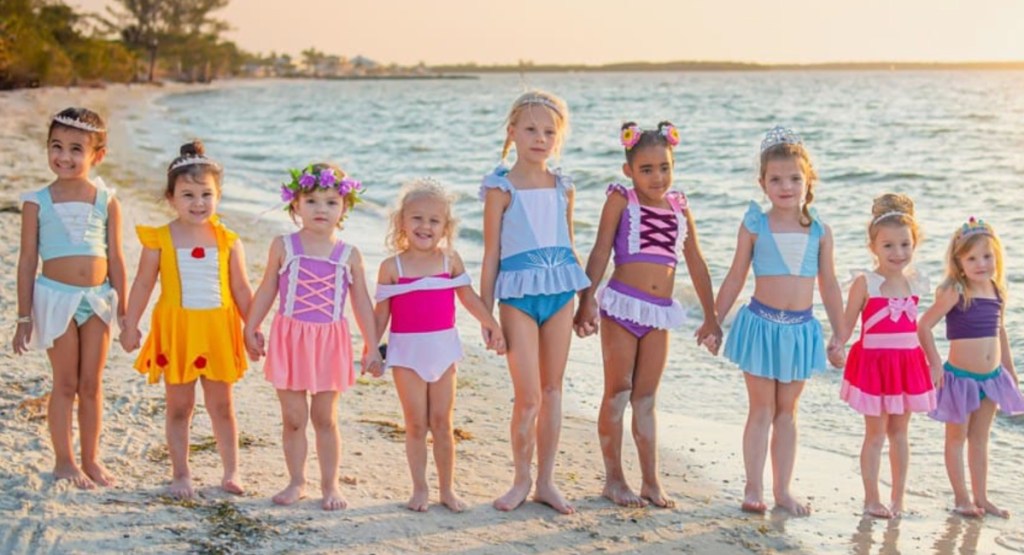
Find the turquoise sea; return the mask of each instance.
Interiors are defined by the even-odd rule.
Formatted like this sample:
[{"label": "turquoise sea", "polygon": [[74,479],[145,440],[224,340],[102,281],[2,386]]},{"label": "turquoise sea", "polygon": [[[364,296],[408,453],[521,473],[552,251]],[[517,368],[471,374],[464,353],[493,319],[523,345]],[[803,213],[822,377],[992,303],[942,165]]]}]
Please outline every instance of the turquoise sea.
[{"label": "turquoise sea", "polygon": [[[837,270],[842,282],[855,270],[871,267],[865,243],[872,197],[892,190],[913,196],[926,237],[916,254],[917,268],[935,284],[940,278],[948,236],[971,214],[991,222],[1004,241],[1011,297],[1006,322],[1019,370],[1024,366],[1024,279],[1024,218],[1019,209],[1024,201],[1024,72],[773,72],[487,75],[471,81],[260,81],[160,97],[150,111],[131,123],[136,148],[147,155],[138,174],[159,176],[181,142],[199,136],[226,168],[225,209],[257,215],[274,206],[286,169],[323,159],[335,161],[367,186],[369,232],[347,238],[368,253],[383,254],[383,214],[403,181],[422,175],[437,177],[459,195],[456,212],[461,220],[458,249],[476,275],[482,251],[481,206],[476,197],[480,178],[498,163],[508,105],[524,88],[546,88],[567,98],[573,127],[559,164],[576,179],[576,248],[586,257],[593,241],[607,183],[621,180],[622,152],[617,140],[619,125],[629,119],[649,127],[666,118],[680,127],[684,143],[676,150],[676,185],[688,194],[716,290],[731,262],[738,226],[749,200],[763,200],[756,183],[757,147],[764,130],[780,123],[802,133],[821,176],[815,206],[835,233]],[[659,401],[663,446],[704,463],[706,478],[717,481],[727,495],[738,496],[743,485],[739,435],[747,400],[739,372],[726,361],[695,349],[690,336],[701,315],[683,266],[677,278],[677,295],[692,312],[690,328],[676,334]],[[832,484],[799,479],[795,486],[821,506],[842,515],[842,529],[821,529],[813,519],[784,523],[817,552],[874,552],[888,544],[883,529],[858,529],[860,496],[857,461],[863,422],[837,398],[842,374],[837,370],[808,384],[801,406],[801,447],[807,455],[798,462],[797,476],[835,476],[844,497],[835,500]],[[908,504],[915,510],[903,520],[892,552],[946,552],[949,542],[914,535],[915,524],[943,519],[952,500],[942,463],[943,429],[925,417],[915,417],[911,429],[912,461]],[[1019,456],[1024,445],[1024,419],[998,418],[991,440],[990,495],[1019,515],[1024,512]],[[597,339],[573,350],[566,383],[573,410],[595,416],[601,388]],[[980,528],[982,546],[1024,552],[1024,536],[989,518]],[[726,461],[710,460],[699,446],[712,441],[734,446],[735,455]],[[702,438],[701,422],[720,433]],[[275,210],[263,219],[285,222]]]}]

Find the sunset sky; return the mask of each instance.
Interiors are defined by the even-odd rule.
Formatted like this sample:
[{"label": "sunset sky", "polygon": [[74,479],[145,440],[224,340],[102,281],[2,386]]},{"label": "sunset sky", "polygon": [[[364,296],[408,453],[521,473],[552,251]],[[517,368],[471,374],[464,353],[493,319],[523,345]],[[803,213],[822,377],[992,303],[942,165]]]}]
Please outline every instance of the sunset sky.
[{"label": "sunset sky", "polygon": [[[629,61],[724,60],[772,63],[800,63],[850,61],[995,61],[1024,60],[1024,0],[862,0],[855,2],[836,0],[654,0],[631,2],[604,0],[395,0],[376,2],[353,0],[235,0],[216,15],[234,26],[228,36],[246,50],[265,53],[273,51],[295,54],[308,47],[349,56],[360,54],[384,63],[514,63],[521,59],[542,63],[603,63]],[[99,12],[113,0],[67,0],[70,4]]]}]

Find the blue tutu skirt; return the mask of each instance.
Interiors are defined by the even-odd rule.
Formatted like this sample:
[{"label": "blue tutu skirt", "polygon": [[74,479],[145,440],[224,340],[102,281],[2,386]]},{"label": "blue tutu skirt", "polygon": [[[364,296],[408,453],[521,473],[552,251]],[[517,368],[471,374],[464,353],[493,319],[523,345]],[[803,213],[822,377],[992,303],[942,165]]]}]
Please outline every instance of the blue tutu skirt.
[{"label": "blue tutu skirt", "polygon": [[773,379],[785,383],[805,380],[827,368],[822,328],[809,309],[802,311],[787,311],[769,307],[752,298],[749,304],[740,309],[728,334],[724,353],[727,358],[738,365],[743,371],[756,376]]}]

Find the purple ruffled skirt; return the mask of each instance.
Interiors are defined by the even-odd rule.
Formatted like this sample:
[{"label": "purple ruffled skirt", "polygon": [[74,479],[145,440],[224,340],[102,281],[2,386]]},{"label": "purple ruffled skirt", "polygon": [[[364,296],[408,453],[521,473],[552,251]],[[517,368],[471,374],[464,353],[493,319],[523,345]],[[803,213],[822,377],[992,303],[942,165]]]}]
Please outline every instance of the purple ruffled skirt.
[{"label": "purple ruffled skirt", "polygon": [[1024,400],[1017,384],[1013,382],[1012,375],[1001,366],[992,372],[984,374],[972,373],[953,366],[947,362],[944,367],[943,385],[937,391],[937,407],[928,413],[930,417],[943,422],[962,424],[966,423],[970,415],[979,408],[982,400],[987,398],[992,400],[1005,415],[1013,415],[1024,414]]}]

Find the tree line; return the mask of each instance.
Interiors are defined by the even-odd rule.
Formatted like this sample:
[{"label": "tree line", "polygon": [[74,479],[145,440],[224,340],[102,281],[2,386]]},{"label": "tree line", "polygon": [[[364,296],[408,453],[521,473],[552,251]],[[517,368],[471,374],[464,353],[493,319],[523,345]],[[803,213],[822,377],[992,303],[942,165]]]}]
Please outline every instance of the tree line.
[{"label": "tree line", "polygon": [[236,73],[249,56],[232,43],[220,35],[229,28],[227,23],[214,17],[213,13],[227,6],[230,0],[116,0],[101,14],[78,11],[61,0],[0,0],[0,89],[52,85],[86,85],[105,82],[151,82],[161,77],[190,82],[207,82],[219,77]]}]

